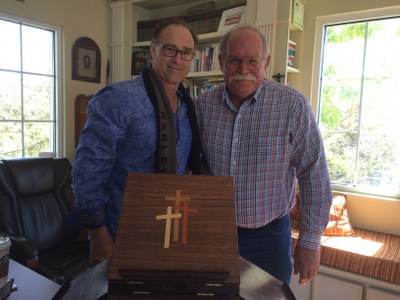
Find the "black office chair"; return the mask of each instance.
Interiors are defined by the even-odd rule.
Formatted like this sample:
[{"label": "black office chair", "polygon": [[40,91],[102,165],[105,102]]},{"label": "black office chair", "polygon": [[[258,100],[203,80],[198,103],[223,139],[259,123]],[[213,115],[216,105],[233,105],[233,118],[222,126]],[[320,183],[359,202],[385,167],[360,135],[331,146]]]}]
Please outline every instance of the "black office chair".
[{"label": "black office chair", "polygon": [[88,269],[90,248],[87,236],[82,235],[82,229],[69,226],[65,221],[66,215],[74,209],[74,197],[71,182],[71,166],[67,158],[23,158],[21,159],[0,160],[0,233],[4,232],[11,240],[10,258],[34,270],[48,278],[60,284],[67,280],[71,280]]}]

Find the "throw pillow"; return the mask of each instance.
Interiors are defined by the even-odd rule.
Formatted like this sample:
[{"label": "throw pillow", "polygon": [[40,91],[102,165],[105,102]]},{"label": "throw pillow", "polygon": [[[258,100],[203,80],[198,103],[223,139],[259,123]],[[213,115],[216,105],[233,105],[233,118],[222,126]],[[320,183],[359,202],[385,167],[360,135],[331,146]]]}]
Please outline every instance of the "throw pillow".
[{"label": "throw pillow", "polygon": [[346,196],[339,194],[333,194],[332,204],[330,210],[330,219],[326,228],[322,235],[331,236],[348,236],[354,234],[354,230],[351,224],[347,213],[346,202]]},{"label": "throw pillow", "polygon": [[[346,203],[346,199],[345,195],[339,194],[333,194],[332,203],[330,210],[330,219],[327,226],[322,235],[329,236],[349,236],[354,234],[354,230],[350,222],[347,212]],[[290,212],[290,224],[293,229],[299,228],[300,222],[300,213],[299,209],[300,201],[300,193],[298,190],[295,195],[296,199],[296,203]]]}]

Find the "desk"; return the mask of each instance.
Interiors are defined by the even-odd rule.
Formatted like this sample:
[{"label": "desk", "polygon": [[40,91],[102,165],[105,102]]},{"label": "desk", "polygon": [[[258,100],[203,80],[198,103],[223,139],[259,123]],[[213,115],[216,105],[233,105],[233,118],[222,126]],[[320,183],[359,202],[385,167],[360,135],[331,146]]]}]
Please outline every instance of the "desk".
[{"label": "desk", "polygon": [[50,300],[57,292],[60,288],[60,285],[50,280],[26,267],[10,259],[9,264],[9,271],[8,278],[14,278],[14,283],[18,287],[16,291],[11,292],[11,293],[7,300],[22,300],[31,299]]},{"label": "desk", "polygon": [[[74,282],[73,280],[70,288],[67,293],[62,299],[65,300],[76,300],[78,295],[85,295],[87,299],[104,299],[113,300],[144,299],[148,300],[157,299],[180,299],[184,300],[199,299],[236,299],[239,297],[190,297],[186,295],[181,296],[173,295],[147,295],[117,294],[107,294],[107,283],[108,285],[107,275],[109,270],[110,258],[85,273],[80,275]],[[274,277],[256,266],[240,256],[239,262],[240,264],[240,299],[253,300],[297,300],[286,283],[284,284]]]}]

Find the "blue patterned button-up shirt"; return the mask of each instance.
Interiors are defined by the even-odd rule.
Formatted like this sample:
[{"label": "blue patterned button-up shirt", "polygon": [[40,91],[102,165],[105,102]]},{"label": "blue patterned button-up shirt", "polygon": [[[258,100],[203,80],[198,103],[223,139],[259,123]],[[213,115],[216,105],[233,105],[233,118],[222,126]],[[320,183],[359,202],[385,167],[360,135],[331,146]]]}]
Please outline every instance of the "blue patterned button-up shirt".
[{"label": "blue patterned button-up shirt", "polygon": [[[145,89],[141,75],[133,80],[115,83],[100,90],[89,103],[87,109],[88,119],[82,132],[73,165],[73,179],[76,202],[76,211],[68,216],[68,221],[85,227],[94,228],[106,225],[111,236],[115,238],[125,187],[128,172],[155,173],[157,168],[157,125],[155,111]],[[182,101],[175,115],[175,121],[177,128],[177,173],[183,175],[186,171],[186,164],[190,150],[192,138],[186,104]]]}]

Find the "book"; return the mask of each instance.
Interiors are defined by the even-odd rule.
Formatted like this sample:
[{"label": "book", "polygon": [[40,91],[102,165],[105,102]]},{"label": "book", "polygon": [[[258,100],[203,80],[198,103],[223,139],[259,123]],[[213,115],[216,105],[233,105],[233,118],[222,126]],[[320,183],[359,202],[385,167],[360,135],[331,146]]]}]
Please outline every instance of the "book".
[{"label": "book", "polygon": [[146,67],[148,63],[149,49],[136,49],[132,51],[132,61],[131,74],[132,76],[136,75],[140,75],[140,72]]}]

